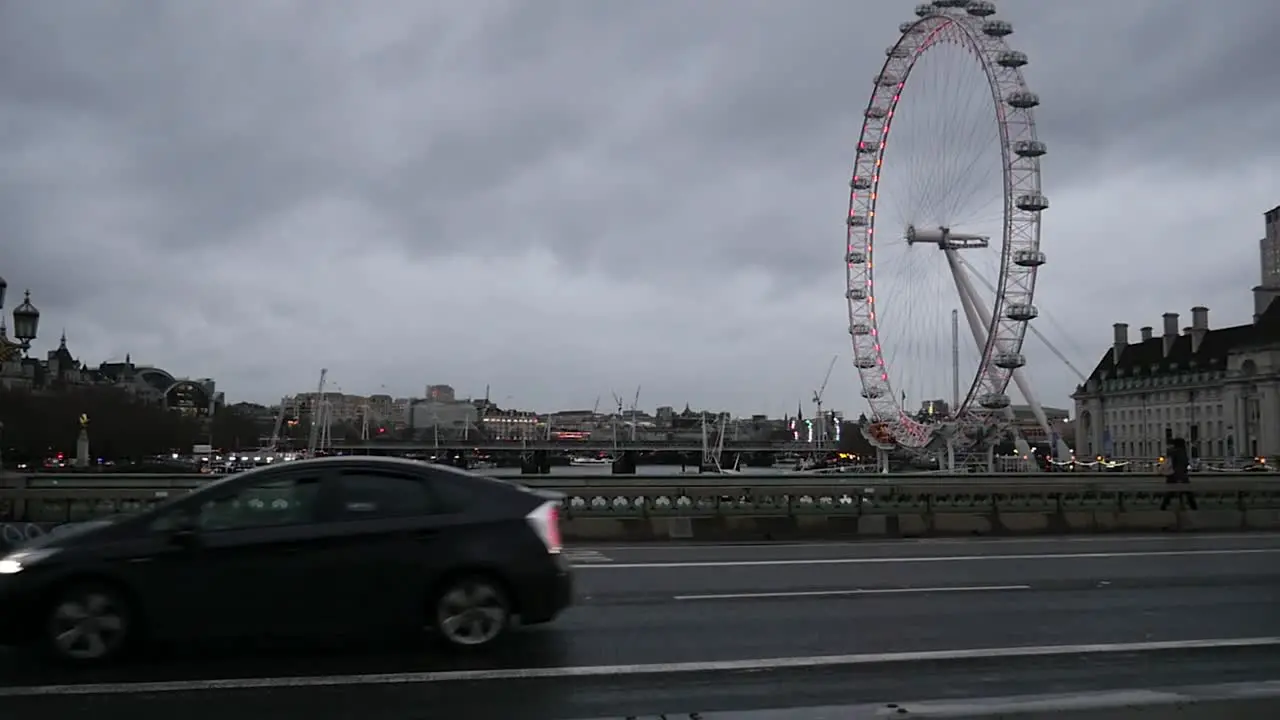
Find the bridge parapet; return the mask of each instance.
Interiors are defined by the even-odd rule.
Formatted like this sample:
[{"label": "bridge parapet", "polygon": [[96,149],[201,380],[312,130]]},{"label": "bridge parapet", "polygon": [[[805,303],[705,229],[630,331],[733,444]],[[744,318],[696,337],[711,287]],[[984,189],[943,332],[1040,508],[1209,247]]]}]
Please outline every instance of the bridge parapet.
[{"label": "bridge parapet", "polygon": [[[1195,478],[1190,485],[1167,486],[1159,476],[1090,476],[1086,479],[1040,475],[937,478],[917,476],[708,476],[633,478],[542,477],[522,479],[529,486],[562,492],[566,536],[601,540],[679,538],[763,539],[792,537],[909,536],[936,534],[1065,533],[1115,530],[1280,528],[1280,476],[1243,473]],[[21,486],[0,486],[0,522],[53,524],[84,521],[113,514],[140,512],[199,486],[199,476],[165,476],[146,475],[100,483],[96,479],[31,477]],[[1167,512],[1160,507],[1169,491],[1196,493],[1197,511],[1180,512],[1182,499]]]}]

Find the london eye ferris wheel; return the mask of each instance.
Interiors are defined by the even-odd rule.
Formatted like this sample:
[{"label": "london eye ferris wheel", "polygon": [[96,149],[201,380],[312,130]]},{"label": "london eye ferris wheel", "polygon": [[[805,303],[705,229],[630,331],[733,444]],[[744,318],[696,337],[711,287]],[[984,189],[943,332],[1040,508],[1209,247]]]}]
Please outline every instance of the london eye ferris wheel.
[{"label": "london eye ferris wheel", "polygon": [[[1011,414],[1009,384],[1013,381],[1036,408],[1021,372],[1027,361],[1022,348],[1027,327],[1039,314],[1034,301],[1037,272],[1047,259],[1041,248],[1041,215],[1050,206],[1041,186],[1040,164],[1048,149],[1037,137],[1034,113],[1041,100],[1027,87],[1023,74],[1029,56],[1007,44],[1013,25],[995,17],[996,5],[986,0],[938,0],[915,7],[915,18],[901,24],[899,39],[889,47],[865,108],[850,190],[845,257],[849,331],[863,395],[885,440],[909,448],[926,448],[940,436],[973,438]],[[960,341],[961,317],[968,340]]]}]

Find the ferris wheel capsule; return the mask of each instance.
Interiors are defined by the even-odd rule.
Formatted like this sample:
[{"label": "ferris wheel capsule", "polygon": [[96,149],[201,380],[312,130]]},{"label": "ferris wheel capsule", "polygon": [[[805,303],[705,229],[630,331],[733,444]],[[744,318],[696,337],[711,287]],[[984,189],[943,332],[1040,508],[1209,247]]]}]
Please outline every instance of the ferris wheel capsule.
[{"label": "ferris wheel capsule", "polygon": [[882,87],[892,87],[901,83],[900,79],[897,75],[890,73],[882,73],[876,76],[875,81],[876,84]]},{"label": "ferris wheel capsule", "polygon": [[1009,68],[1020,68],[1025,66],[1029,63],[1029,59],[1025,52],[1011,50],[997,54],[996,63],[1002,67]]},{"label": "ferris wheel capsule", "polygon": [[1027,303],[1016,303],[1008,305],[1005,314],[1009,319],[1022,322],[1028,322],[1038,317],[1039,312],[1035,305]]},{"label": "ferris wheel capsule", "polygon": [[981,28],[982,33],[988,36],[1002,38],[1007,36],[1013,33],[1013,28],[1011,23],[1001,20],[989,20],[984,22]]},{"label": "ferris wheel capsule", "polygon": [[1047,260],[1044,252],[1036,250],[1018,250],[1013,255],[1013,260],[1015,264],[1022,267],[1033,268],[1039,267],[1045,264]]},{"label": "ferris wheel capsule", "polygon": [[986,0],[973,0],[966,8],[966,12],[971,15],[977,17],[987,17],[996,13],[996,8],[993,2]]},{"label": "ferris wheel capsule", "polygon": [[1016,155],[1025,158],[1036,158],[1044,156],[1047,152],[1047,146],[1044,142],[1037,140],[1018,140],[1013,145],[1013,149]]},{"label": "ferris wheel capsule", "polygon": [[1047,197],[1042,194],[1033,194],[1019,195],[1015,201],[1015,205],[1018,209],[1029,212],[1040,212],[1049,208],[1049,202]]},{"label": "ferris wheel capsule", "polygon": [[995,356],[993,363],[999,367],[1005,369],[1013,369],[1020,368],[1026,365],[1026,359],[1024,355],[1020,353],[1000,353]]},{"label": "ferris wheel capsule", "polygon": [[1010,400],[1007,394],[1001,393],[990,393],[983,395],[980,399],[980,404],[985,408],[992,410],[1003,409],[1010,406]]},{"label": "ferris wheel capsule", "polygon": [[1026,110],[1037,107],[1040,103],[1039,97],[1036,93],[1026,90],[1020,90],[1009,93],[1006,99],[1006,103],[1014,108]]}]

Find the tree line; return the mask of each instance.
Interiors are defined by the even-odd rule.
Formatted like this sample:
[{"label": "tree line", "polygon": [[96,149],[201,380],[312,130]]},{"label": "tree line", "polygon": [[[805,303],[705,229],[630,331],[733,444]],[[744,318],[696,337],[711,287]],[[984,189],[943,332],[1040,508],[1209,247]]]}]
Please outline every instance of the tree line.
[{"label": "tree line", "polygon": [[40,393],[11,389],[0,389],[0,448],[5,466],[17,463],[38,464],[59,454],[69,458],[75,457],[81,415],[87,416],[91,459],[118,462],[140,462],[156,456],[172,453],[190,453],[193,446],[212,442],[215,447],[233,449],[257,447],[261,426],[256,418],[234,408],[226,408],[216,413],[212,419],[189,416],[139,399],[122,389],[111,387],[72,388],[55,393]]}]

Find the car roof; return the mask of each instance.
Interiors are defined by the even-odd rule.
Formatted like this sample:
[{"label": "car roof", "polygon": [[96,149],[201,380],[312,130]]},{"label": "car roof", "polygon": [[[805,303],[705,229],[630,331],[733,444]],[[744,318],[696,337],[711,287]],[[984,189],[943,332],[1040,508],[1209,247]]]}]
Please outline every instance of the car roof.
[{"label": "car roof", "polygon": [[363,465],[380,465],[390,468],[394,467],[420,469],[428,465],[433,472],[450,473],[461,479],[490,479],[453,466],[426,462],[407,458],[369,455],[350,455],[348,456],[329,456],[299,459],[259,466],[242,472],[228,475],[206,486],[221,485],[242,480],[247,476],[257,475],[275,469],[285,468],[290,469],[323,466]]},{"label": "car roof", "polygon": [[456,474],[470,476],[468,472],[462,469],[449,465],[430,463],[420,460],[400,457],[369,455],[342,455],[338,456],[326,456],[293,460],[283,463],[265,467],[278,467],[282,465],[289,467],[306,467],[320,465],[371,464],[380,464],[390,466],[420,468],[426,464],[434,469],[438,469]]}]

